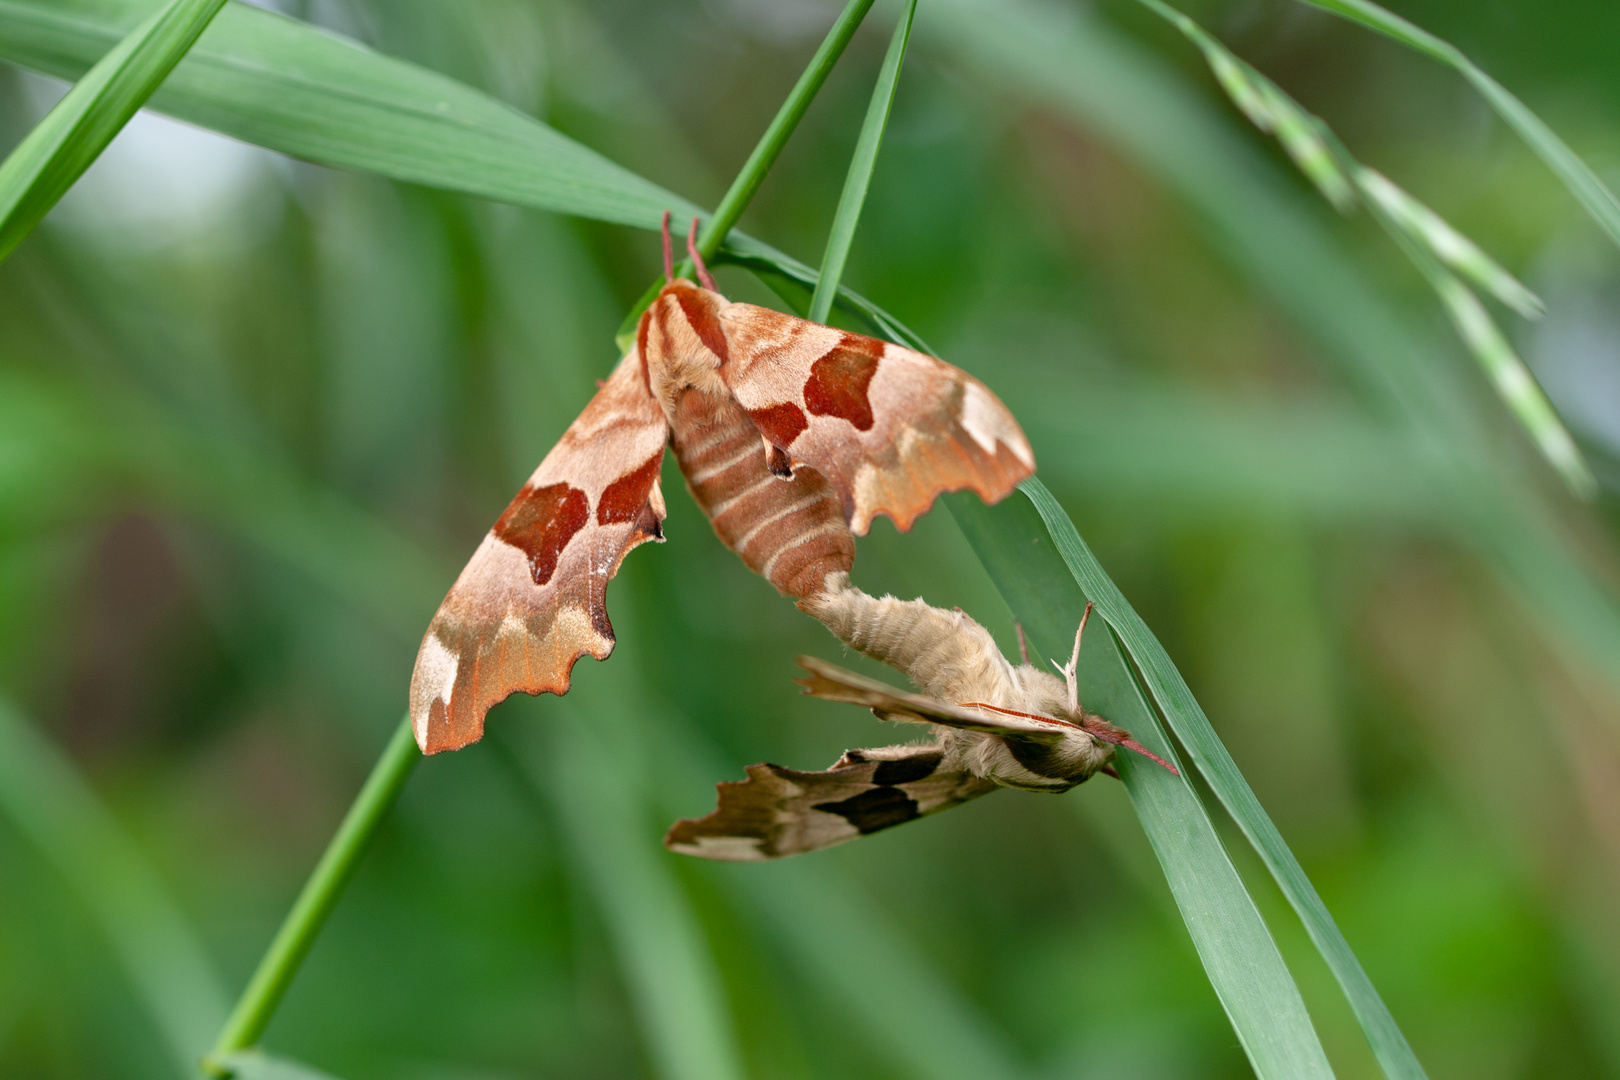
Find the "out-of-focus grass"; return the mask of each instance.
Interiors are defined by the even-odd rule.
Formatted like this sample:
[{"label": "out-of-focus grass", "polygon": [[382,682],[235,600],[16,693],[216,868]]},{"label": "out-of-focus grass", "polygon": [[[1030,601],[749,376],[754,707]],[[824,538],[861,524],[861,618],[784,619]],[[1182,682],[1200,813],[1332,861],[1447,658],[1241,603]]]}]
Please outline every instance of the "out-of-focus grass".
[{"label": "out-of-focus grass", "polygon": [[32,230],[142,106],[221,8],[225,0],[172,0],[97,61],[53,109],[0,164],[0,259],[11,252]]},{"label": "out-of-focus grass", "polygon": [[[1029,428],[1046,478],[1183,670],[1435,1076],[1620,1076],[1610,1019],[1620,1011],[1614,704],[1604,586],[1615,561],[1607,507],[1568,511],[1479,393],[1417,286],[1322,211],[1223,110],[1195,60],[1166,47],[1185,78],[1096,29],[1066,37],[1063,69],[992,67],[995,36],[945,5],[925,4],[848,277],[1005,396]],[[276,212],[215,220],[184,245],[47,223],[0,271],[0,635],[3,684],[74,758],[158,865],[232,986],[244,977],[398,712],[415,635],[462,557],[612,361],[611,330],[658,263],[646,237],[294,165],[275,175]],[[886,982],[962,1011],[960,1060],[1057,1076],[1242,1076],[1245,1066],[1161,890],[1136,870],[1151,854],[1101,779],[1058,802],[1009,794],[780,870],[787,903],[762,918],[736,868],[674,867],[713,953],[749,1075],[937,1075],[939,1048],[906,1043],[904,1013],[874,1015]],[[652,1073],[616,944],[557,816],[537,813],[483,750],[426,763],[271,1031],[272,1045],[345,1077]],[[715,200],[811,46],[779,8],[618,5],[573,9],[493,3],[473,14],[422,4],[331,8],[380,47],[514,99],[529,86],[559,129],[704,202]],[[698,730],[716,760],[664,771],[639,820],[646,836],[712,802],[711,780],[762,758],[813,768],[883,734],[857,714],[796,698],[790,656],[832,644],[721,550],[670,474],[670,543],[634,556],[612,591],[623,652],[580,682],[639,673],[654,763]],[[1583,221],[1548,221],[1557,192],[1513,169],[1523,150],[1437,106],[1396,116],[1389,103],[1433,96],[1420,59],[1321,19],[1288,34],[1197,15],[1355,141],[1359,150],[1538,284]],[[1,1071],[19,1075],[164,1075],[170,1069],[113,966],[61,892],[0,829]],[[818,252],[886,34],[860,37],[743,224],[800,256]],[[948,520],[934,514],[905,538],[880,525],[860,551],[864,581],[979,613],[1012,649],[1010,620]],[[1375,1075],[1352,1022],[1302,950],[1283,940],[1340,1076]],[[815,965],[889,946],[908,954],[865,978],[869,1007]],[[1550,30],[1524,40],[1480,25],[1470,53],[1559,47]],[[546,743],[546,709],[505,706],[491,720]],[[1620,121],[1595,102],[1575,123],[1599,147]],[[1582,99],[1572,83],[1514,87],[1533,104]],[[1463,10],[1432,5],[1426,22],[1451,37]],[[736,270],[721,279],[741,299],[765,295]]]}]

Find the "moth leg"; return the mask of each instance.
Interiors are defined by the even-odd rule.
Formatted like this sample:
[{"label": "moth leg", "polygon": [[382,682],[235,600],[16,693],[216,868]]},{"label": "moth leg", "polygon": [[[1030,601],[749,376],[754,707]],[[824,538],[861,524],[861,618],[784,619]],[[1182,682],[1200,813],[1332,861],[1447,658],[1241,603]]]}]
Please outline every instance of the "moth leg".
[{"label": "moth leg", "polygon": [[1021,660],[1022,664],[1026,666],[1030,665],[1030,660],[1026,636],[1023,628],[1021,624],[1015,620],[1015,628]]},{"label": "moth leg", "polygon": [[696,241],[699,224],[699,218],[694,216],[689,231],[687,242],[689,255],[693,262],[701,284],[711,292],[718,292],[717,287],[697,247]]}]

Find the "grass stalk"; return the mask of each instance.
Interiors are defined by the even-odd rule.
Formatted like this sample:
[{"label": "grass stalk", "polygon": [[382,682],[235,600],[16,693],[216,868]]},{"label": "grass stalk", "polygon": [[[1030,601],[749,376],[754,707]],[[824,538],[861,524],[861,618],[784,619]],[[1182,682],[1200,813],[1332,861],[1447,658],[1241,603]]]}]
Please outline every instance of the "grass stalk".
[{"label": "grass stalk", "polygon": [[1435,290],[1464,343],[1489,378],[1495,391],[1577,498],[1594,499],[1599,487],[1582,453],[1538,382],[1462,277],[1527,318],[1538,318],[1546,311],[1540,299],[1438,215],[1382,175],[1358,162],[1325,124],[1182,13],[1159,0],[1139,1],[1178,29],[1202,51],[1215,76],[1231,99],[1259,129],[1274,134],[1297,165],[1340,210],[1348,211],[1359,199]]},{"label": "grass stalk", "polygon": [[[712,215],[700,231],[697,248],[705,259],[711,258],[747,207],[873,4],[874,0],[849,0]],[[678,273],[690,273],[693,267],[684,261]]]},{"label": "grass stalk", "polygon": [[1592,168],[1571,149],[1568,144],[1518,98],[1467,57],[1459,48],[1369,0],[1300,0],[1386,36],[1451,68],[1463,76],[1509,127],[1515,131],[1613,241],[1620,246],[1620,202]]},{"label": "grass stalk", "polygon": [[[705,260],[712,260],[754,196],[875,0],[849,0],[716,208],[700,229],[697,246]],[[615,337],[623,351],[627,349],[637,321],[664,285],[662,278],[655,281],[630,310]],[[689,258],[680,262],[675,270],[676,277],[689,277],[695,269]]]},{"label": "grass stalk", "polygon": [[268,948],[203,1064],[212,1076],[229,1077],[233,1073],[225,1058],[254,1044],[265,1029],[316,938],[421,756],[408,715],[400,723]]},{"label": "grass stalk", "polygon": [[838,292],[838,285],[854,236],[893,103],[916,9],[916,0],[907,0],[903,14],[896,28],[873,91],[871,101],[850,163],[821,264],[821,274],[812,297],[807,318],[825,324]]}]

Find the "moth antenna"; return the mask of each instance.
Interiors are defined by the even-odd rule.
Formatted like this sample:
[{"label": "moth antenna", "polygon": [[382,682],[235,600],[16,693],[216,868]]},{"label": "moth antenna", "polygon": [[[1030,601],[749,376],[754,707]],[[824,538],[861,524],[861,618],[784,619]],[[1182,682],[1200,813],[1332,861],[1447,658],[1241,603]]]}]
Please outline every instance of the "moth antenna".
[{"label": "moth antenna", "polygon": [[1134,739],[1127,732],[1093,716],[1084,716],[1080,725],[1089,734],[1101,740],[1145,756],[1178,777],[1181,775],[1176,767],[1154,753]]},{"label": "moth antenna", "polygon": [[670,227],[671,213],[667,208],[662,215],[661,228],[664,276],[666,285],[674,280],[673,253]]},{"label": "moth antenna", "polygon": [[1067,685],[1070,709],[1077,713],[1081,711],[1078,700],[1077,668],[1084,631],[1094,604],[1088,601],[1077,629],[1073,651],[1068,666],[1058,665],[1054,659],[1051,663],[1064,677]]},{"label": "moth antenna", "polygon": [[1023,664],[1027,666],[1030,662],[1026,636],[1023,628],[1021,624],[1015,620],[1015,628],[1021,660]]},{"label": "moth antenna", "polygon": [[693,262],[702,285],[710,291],[718,292],[717,286],[707,268],[702,257],[697,248],[697,235],[699,224],[699,218],[694,216],[689,231],[687,242],[689,255]]}]

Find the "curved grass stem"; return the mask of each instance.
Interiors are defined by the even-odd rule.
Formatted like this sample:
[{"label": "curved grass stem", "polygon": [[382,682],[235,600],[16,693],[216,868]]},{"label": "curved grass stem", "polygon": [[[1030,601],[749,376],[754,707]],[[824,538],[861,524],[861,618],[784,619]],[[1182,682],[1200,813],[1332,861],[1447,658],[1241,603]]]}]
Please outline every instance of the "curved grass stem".
[{"label": "curved grass stem", "polygon": [[413,769],[422,756],[417,747],[409,716],[398,726],[260,962],[204,1062],[204,1070],[217,1078],[233,1075],[224,1059],[253,1045],[260,1037],[379,827],[396,801]]}]

